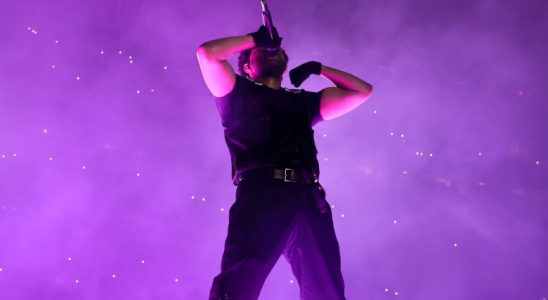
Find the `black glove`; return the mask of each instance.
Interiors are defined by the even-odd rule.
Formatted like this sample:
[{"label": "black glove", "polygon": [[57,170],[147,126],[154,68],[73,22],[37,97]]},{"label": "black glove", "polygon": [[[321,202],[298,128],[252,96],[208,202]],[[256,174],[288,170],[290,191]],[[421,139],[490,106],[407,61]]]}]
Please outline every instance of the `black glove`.
[{"label": "black glove", "polygon": [[262,25],[257,31],[249,34],[250,35],[252,36],[256,47],[273,48],[279,48],[281,44],[282,40],[282,39],[279,35],[275,27],[273,27],[273,40],[270,36],[270,34],[266,26]]},{"label": "black glove", "polygon": [[298,87],[312,74],[320,75],[321,73],[322,64],[318,62],[314,61],[310,61],[290,70],[289,75],[291,83],[296,87]]}]

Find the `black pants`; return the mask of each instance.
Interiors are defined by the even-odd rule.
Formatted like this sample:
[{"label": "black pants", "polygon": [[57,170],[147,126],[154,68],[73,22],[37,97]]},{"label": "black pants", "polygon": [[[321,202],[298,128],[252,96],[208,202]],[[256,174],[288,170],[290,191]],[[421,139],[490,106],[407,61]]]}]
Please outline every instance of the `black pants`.
[{"label": "black pants", "polygon": [[256,300],[266,278],[281,254],[288,260],[300,287],[300,298],[304,300],[345,300],[339,249],[333,226],[331,210],[325,198],[325,192],[319,183],[313,184],[284,182],[280,180],[263,178],[246,178],[237,186],[236,199],[230,210],[228,231],[221,266],[221,273],[213,279],[209,300]]}]

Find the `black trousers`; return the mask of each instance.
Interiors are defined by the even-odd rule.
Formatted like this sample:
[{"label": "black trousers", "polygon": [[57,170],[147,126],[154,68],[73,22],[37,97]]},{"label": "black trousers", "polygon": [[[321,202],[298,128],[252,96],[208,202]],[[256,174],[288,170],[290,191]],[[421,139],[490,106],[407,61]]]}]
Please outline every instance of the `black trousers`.
[{"label": "black trousers", "polygon": [[344,300],[344,284],[341,269],[339,246],[335,234],[332,219],[331,209],[325,198],[325,192],[319,183],[312,184],[285,182],[275,179],[250,177],[243,180],[238,186],[236,192],[236,200],[230,209],[228,231],[221,266],[221,272],[213,279],[209,300],[256,300],[267,276],[282,253],[289,263],[300,287],[300,299],[305,300]]}]

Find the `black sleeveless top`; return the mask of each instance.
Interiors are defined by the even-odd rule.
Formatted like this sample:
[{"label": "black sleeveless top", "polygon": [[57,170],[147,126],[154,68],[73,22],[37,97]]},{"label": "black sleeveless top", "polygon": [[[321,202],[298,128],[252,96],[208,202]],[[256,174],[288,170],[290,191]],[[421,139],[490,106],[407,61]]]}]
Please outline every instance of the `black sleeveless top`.
[{"label": "black sleeveless top", "polygon": [[317,150],[315,145],[312,127],[322,120],[320,113],[320,101],[321,91],[315,93],[302,90],[281,89],[277,90],[262,85],[242,76],[236,75],[236,85],[227,96],[216,98],[216,104],[221,116],[226,142],[231,156],[233,181],[242,172],[248,169],[263,167],[302,168],[313,170],[319,177],[319,165],[317,159]]}]

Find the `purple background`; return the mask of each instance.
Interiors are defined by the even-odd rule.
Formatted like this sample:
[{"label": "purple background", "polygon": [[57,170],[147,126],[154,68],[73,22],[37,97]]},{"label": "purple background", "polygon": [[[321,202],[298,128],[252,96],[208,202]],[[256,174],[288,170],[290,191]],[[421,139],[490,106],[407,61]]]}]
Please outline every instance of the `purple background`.
[{"label": "purple background", "polygon": [[[196,46],[209,39],[252,32],[260,25],[259,1],[185,1],[163,0],[131,1],[1,1],[0,12],[0,299],[206,299],[212,279],[218,272],[234,188],[230,180],[230,163],[216,106],[201,77],[195,55]],[[341,249],[348,299],[546,299],[548,295],[548,135],[546,131],[548,110],[548,3],[543,0],[513,1],[476,0],[444,1],[431,0],[313,1],[269,1],[272,14],[290,58],[290,68],[311,59],[355,74],[376,86],[373,95],[362,107],[341,118],[315,126],[323,182],[332,208]],[[283,257],[266,281],[260,300],[298,299],[298,287]],[[319,76],[306,82],[304,88],[316,91],[330,84]]]}]

